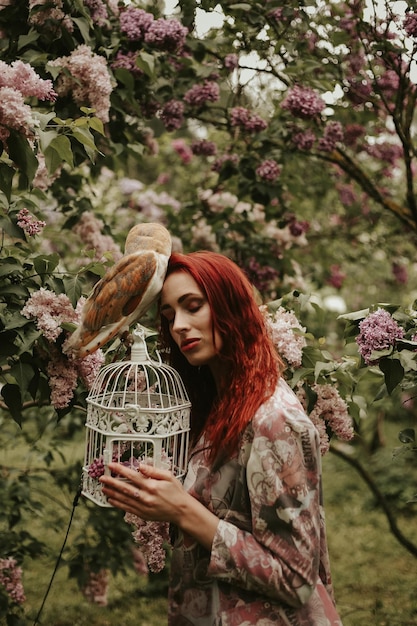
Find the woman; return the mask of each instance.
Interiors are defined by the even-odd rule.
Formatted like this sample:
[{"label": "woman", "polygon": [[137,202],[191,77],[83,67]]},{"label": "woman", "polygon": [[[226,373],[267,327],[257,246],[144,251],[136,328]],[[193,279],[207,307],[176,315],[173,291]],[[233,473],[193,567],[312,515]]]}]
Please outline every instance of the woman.
[{"label": "woman", "polygon": [[307,626],[341,625],[333,602],[321,494],[321,473],[318,433],[294,394],[281,376],[282,364],[271,341],[251,286],[242,271],[226,257],[212,252],[196,252],[186,255],[176,253],[171,256],[160,300],[162,345],[169,350],[170,361],[182,376],[192,403],[192,446],[186,478],[183,485],[167,471],[142,464],[138,472],[117,464],[110,464],[112,472],[129,479],[129,483],[110,476],[102,476],[103,490],[112,505],[147,520],[169,521],[174,533],[169,600],[169,624],[173,626],[265,626],[272,624]]}]

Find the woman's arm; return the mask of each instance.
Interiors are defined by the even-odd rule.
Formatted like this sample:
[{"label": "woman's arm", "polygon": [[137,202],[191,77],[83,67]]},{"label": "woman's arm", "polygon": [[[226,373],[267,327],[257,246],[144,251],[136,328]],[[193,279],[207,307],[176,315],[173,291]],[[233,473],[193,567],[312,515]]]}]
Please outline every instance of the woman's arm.
[{"label": "woman's arm", "polygon": [[102,476],[100,480],[103,486],[103,493],[107,496],[109,504],[148,521],[166,521],[175,524],[185,533],[191,536],[210,552],[219,521],[217,517],[202,504],[184,490],[181,483],[174,477],[170,471],[157,468],[147,464],[140,464],[138,472],[118,463],[109,463],[109,469],[119,477],[109,476]]},{"label": "woman's arm", "polygon": [[[281,406],[271,403],[268,410],[253,420],[254,435],[246,469],[246,477],[251,510],[252,530],[242,530],[232,521],[220,520],[212,546],[209,574],[227,582],[296,607],[302,606],[309,598],[318,581],[320,559],[322,514],[320,504],[320,458],[317,433],[312,424],[302,411],[287,410]],[[238,519],[239,511],[235,511],[234,519]]]}]

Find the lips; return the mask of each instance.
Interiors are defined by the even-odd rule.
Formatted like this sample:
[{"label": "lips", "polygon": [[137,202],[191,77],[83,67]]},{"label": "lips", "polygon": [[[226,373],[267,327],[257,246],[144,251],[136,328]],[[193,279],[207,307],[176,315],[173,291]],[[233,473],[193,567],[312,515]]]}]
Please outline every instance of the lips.
[{"label": "lips", "polygon": [[200,340],[197,338],[191,338],[185,340],[181,342],[181,351],[184,352],[190,351],[198,345]]}]

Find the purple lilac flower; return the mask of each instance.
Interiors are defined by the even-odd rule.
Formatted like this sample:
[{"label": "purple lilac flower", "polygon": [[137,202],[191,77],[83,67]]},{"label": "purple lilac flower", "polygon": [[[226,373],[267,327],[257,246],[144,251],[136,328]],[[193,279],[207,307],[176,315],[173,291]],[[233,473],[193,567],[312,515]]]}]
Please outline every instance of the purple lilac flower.
[{"label": "purple lilac flower", "polygon": [[236,154],[231,154],[227,153],[222,155],[217,158],[213,164],[211,169],[216,172],[219,173],[225,163],[229,162],[233,165],[237,165],[239,162],[239,156]]},{"label": "purple lilac flower", "polygon": [[308,129],[309,130],[297,132],[293,135],[291,139],[294,144],[297,148],[297,149],[307,151],[311,150],[314,145],[316,140],[316,136],[312,130]]},{"label": "purple lilac flower", "polygon": [[143,72],[136,64],[136,60],[138,56],[138,52],[129,51],[125,53],[118,51],[115,60],[111,64],[112,69],[126,69],[136,76],[142,76]]},{"label": "purple lilac flower", "polygon": [[379,359],[372,359],[371,356],[374,351],[385,350],[395,345],[396,339],[401,339],[404,335],[404,331],[385,309],[379,308],[374,312],[370,313],[367,317],[360,322],[359,327],[360,332],[356,339],[357,344],[359,347],[359,352],[367,365],[377,364]]},{"label": "purple lilac flower", "polygon": [[232,71],[238,67],[238,61],[239,63],[238,55],[234,53],[233,53],[226,55],[226,56],[224,60],[224,65],[227,70]]},{"label": "purple lilac flower", "polygon": [[217,150],[216,144],[213,142],[204,139],[202,140],[194,140],[191,145],[191,149],[194,155],[203,156],[212,156],[216,154]]},{"label": "purple lilac flower", "polygon": [[408,12],[403,21],[403,26],[406,33],[409,37],[416,37],[417,35],[417,13],[411,12],[412,11]]},{"label": "purple lilac flower", "polygon": [[313,118],[323,110],[326,106],[323,100],[315,91],[310,88],[306,88],[296,85],[293,88],[289,89],[287,94],[281,105],[282,108],[290,111],[295,117],[299,117],[305,119]]},{"label": "purple lilac flower", "polygon": [[393,262],[392,265],[392,272],[395,279],[397,283],[402,284],[406,284],[408,281],[408,277],[407,268],[402,264],[397,262]]},{"label": "purple lilac flower", "polygon": [[250,258],[247,266],[245,269],[248,275],[251,282],[261,293],[265,291],[269,288],[272,281],[276,280],[280,273],[274,268],[270,266],[262,266],[254,257]]},{"label": "purple lilac flower", "polygon": [[168,131],[172,131],[180,128],[182,125],[184,117],[184,105],[181,101],[175,100],[171,100],[164,105],[160,114],[160,117]]},{"label": "purple lilac flower", "polygon": [[281,169],[275,160],[271,159],[267,159],[260,164],[256,170],[256,174],[262,179],[269,182],[274,182],[279,176],[281,172]]},{"label": "purple lilac flower", "polygon": [[257,115],[251,111],[243,107],[236,107],[230,110],[230,122],[232,126],[240,128],[248,132],[255,133],[259,132],[267,128],[267,122]]},{"label": "purple lilac flower", "polygon": [[319,139],[318,145],[318,149],[322,151],[328,152],[332,152],[338,143],[343,142],[343,128],[340,122],[329,122],[325,127],[323,137]]},{"label": "purple lilac flower", "polygon": [[184,97],[184,101],[188,103],[191,106],[201,106],[208,102],[215,102],[219,100],[220,89],[217,83],[209,81],[205,81],[202,85],[195,85],[185,93]]},{"label": "purple lilac flower", "polygon": [[160,49],[169,52],[180,52],[184,46],[186,37],[188,33],[188,29],[181,24],[177,19],[168,19],[160,18],[151,23],[145,35],[145,42],[156,46]]},{"label": "purple lilac flower", "polygon": [[120,28],[122,32],[126,34],[129,39],[138,41],[143,40],[147,31],[154,20],[153,15],[141,9],[136,8],[132,6],[128,6],[120,15]]}]

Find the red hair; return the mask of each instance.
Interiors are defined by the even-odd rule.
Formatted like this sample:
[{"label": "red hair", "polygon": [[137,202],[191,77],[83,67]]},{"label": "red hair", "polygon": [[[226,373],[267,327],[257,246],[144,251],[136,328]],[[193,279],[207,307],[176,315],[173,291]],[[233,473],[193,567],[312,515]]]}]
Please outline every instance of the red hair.
[{"label": "red hair", "polygon": [[210,456],[212,460],[217,457],[230,457],[237,449],[240,436],[262,403],[273,394],[282,368],[282,364],[267,331],[263,315],[254,297],[253,287],[241,269],[232,261],[223,255],[207,251],[186,254],[173,253],[170,258],[167,271],[167,276],[177,272],[187,272],[196,282],[207,298],[211,311],[214,336],[216,329],[222,339],[222,347],[218,356],[228,364],[229,378],[217,392],[209,368],[205,366],[198,368],[190,365],[171,337],[167,320],[161,315],[161,342],[163,348],[168,349],[171,364],[178,370],[184,381],[192,403],[192,432],[195,439],[204,431],[211,448]]}]

